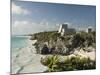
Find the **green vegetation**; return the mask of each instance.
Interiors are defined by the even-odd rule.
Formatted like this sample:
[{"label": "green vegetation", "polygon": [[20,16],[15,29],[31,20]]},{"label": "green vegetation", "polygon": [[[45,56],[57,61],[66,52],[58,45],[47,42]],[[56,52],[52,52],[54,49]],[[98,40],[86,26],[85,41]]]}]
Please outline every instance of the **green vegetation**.
[{"label": "green vegetation", "polygon": [[[76,55],[75,57],[66,57],[66,59],[62,61],[61,62],[61,58],[57,55],[69,55],[74,52],[75,49],[79,49],[77,50],[83,49],[84,51],[91,52],[93,47],[94,50],[96,46],[96,32],[89,32],[91,33],[84,32],[80,32],[72,34],[68,34],[63,36],[60,36],[59,32],[58,34],[57,31],[53,31],[51,32],[43,32],[37,33],[33,35],[32,34],[31,40],[37,40],[37,41],[34,45],[36,49],[37,53],[42,54],[51,54],[54,56],[48,56],[44,58],[41,58],[41,62],[43,65],[48,67],[48,70],[44,72],[51,72],[66,71],[81,70],[95,69],[96,67],[95,63],[96,64],[95,60],[93,61],[94,60],[90,60],[90,58],[84,58],[80,56]],[[87,48],[92,47],[89,49]]]},{"label": "green vegetation", "polygon": [[52,31],[48,32],[43,32],[37,33],[33,35],[32,34],[31,40],[35,40],[36,38],[37,42],[37,43],[33,45],[36,47],[37,51],[37,53],[46,54],[57,54],[66,55],[70,54],[71,51],[73,51],[73,49],[78,48],[82,48],[89,47],[91,46],[95,48],[96,44],[95,46],[96,42],[96,35],[95,31],[90,33],[84,32],[80,32],[72,34],[68,34],[63,36],[59,36],[61,35],[56,31]]},{"label": "green vegetation", "polygon": [[61,36],[56,32],[58,31],[52,31],[48,32],[42,32],[34,34],[31,38],[31,40],[37,39],[38,42],[46,42],[51,40],[52,39],[54,41],[56,41],[58,36]]},{"label": "green vegetation", "polygon": [[42,61],[44,60],[41,60],[41,63],[46,66],[48,67],[48,71],[51,72],[57,70],[54,68],[56,68],[59,61],[59,60],[58,56],[50,56],[52,57],[47,57],[46,60]]},{"label": "green vegetation", "polygon": [[96,68],[96,66],[95,63],[96,65],[95,61],[93,61],[88,58],[83,58],[79,56],[73,57],[69,57],[71,58],[67,57],[64,61],[60,61],[59,59],[59,56],[55,55],[51,56],[49,56],[43,59],[41,59],[41,62],[43,65],[48,67],[48,70],[45,72],[52,72],[65,71],[79,70],[83,70],[94,69]]},{"label": "green vegetation", "polygon": [[78,33],[74,35],[72,41],[72,45],[74,48],[79,47],[86,47],[94,45],[92,44],[95,43],[95,37],[94,33],[91,33],[81,32],[79,33]]}]

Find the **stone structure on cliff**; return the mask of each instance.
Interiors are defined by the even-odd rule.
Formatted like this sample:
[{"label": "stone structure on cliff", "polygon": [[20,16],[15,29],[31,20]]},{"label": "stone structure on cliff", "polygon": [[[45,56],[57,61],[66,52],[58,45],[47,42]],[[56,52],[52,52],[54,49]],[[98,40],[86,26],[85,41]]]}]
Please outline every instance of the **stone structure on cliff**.
[{"label": "stone structure on cliff", "polygon": [[60,32],[61,36],[63,36],[67,34],[74,33],[77,31],[73,28],[68,28],[68,24],[62,24],[59,29],[58,32],[59,34]]}]

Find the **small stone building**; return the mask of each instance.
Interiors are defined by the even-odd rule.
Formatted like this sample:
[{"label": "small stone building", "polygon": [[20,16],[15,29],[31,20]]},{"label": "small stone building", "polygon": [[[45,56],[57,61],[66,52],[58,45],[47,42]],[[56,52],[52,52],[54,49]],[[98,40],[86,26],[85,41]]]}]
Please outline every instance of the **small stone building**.
[{"label": "small stone building", "polygon": [[64,36],[66,34],[75,33],[77,31],[73,28],[68,28],[68,24],[62,24],[59,29],[58,32],[59,34],[60,32],[61,36]]},{"label": "small stone building", "polygon": [[92,31],[92,27],[88,27],[87,30],[88,33],[91,33]]}]

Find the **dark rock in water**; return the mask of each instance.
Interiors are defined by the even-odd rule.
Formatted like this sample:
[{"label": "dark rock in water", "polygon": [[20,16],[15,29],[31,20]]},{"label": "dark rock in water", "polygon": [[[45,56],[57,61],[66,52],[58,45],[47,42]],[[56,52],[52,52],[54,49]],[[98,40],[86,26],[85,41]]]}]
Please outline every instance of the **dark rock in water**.
[{"label": "dark rock in water", "polygon": [[41,50],[41,54],[49,54],[49,49],[46,44],[45,44]]}]

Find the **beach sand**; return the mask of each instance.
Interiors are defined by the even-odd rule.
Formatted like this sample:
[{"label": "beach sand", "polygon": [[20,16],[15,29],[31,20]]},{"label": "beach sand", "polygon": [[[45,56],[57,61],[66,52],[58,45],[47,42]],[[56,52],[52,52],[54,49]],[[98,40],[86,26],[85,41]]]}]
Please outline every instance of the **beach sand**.
[{"label": "beach sand", "polygon": [[81,51],[76,50],[74,51],[74,55],[80,55],[80,56],[88,58],[89,56],[90,59],[95,61],[96,59],[96,50],[93,48],[91,48],[92,51],[91,52],[87,52],[81,49],[79,50]]},{"label": "beach sand", "polygon": [[38,54],[36,54],[34,46],[31,45],[33,44],[37,41],[35,40],[33,41],[29,40],[29,46],[21,49],[20,50],[19,52],[13,60],[12,58],[12,74],[25,73],[32,73],[39,72],[43,72],[47,70],[47,67],[43,66],[40,61],[42,56],[43,57],[45,56]]}]

